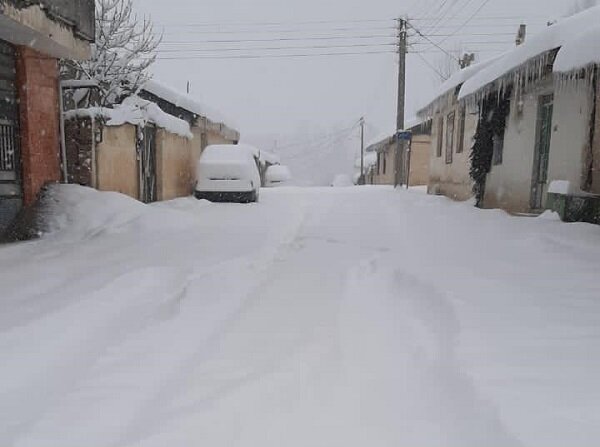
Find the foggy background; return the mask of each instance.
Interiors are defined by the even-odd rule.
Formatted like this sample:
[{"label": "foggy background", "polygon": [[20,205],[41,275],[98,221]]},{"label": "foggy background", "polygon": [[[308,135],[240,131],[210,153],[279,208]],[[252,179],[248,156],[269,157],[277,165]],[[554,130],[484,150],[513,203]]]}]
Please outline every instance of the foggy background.
[{"label": "foggy background", "polygon": [[[572,12],[575,2],[585,7],[597,0],[399,0],[372,0],[368,2],[353,0],[253,0],[136,0],[139,16],[151,16],[157,31],[164,34],[158,60],[153,67],[154,78],[184,92],[189,84],[192,96],[223,114],[241,133],[243,141],[280,153],[283,163],[289,165],[297,182],[307,185],[328,184],[337,173],[352,174],[354,161],[360,146],[357,122],[362,115],[366,121],[366,143],[395,131],[398,56],[392,52],[395,47],[376,47],[375,50],[391,50],[383,54],[367,54],[321,57],[239,58],[250,55],[344,52],[349,49],[273,50],[251,50],[260,47],[326,46],[336,44],[357,44],[353,51],[364,53],[374,50],[363,45],[370,42],[396,43],[395,18],[407,15],[416,26],[431,34],[441,47],[454,55],[473,50],[478,60],[483,60],[512,48],[519,23],[528,24],[528,36],[535,34],[550,21]],[[420,54],[407,54],[407,86],[406,113],[407,121],[429,99],[441,81],[439,74],[450,70],[448,59],[442,51],[416,35],[408,40]],[[316,36],[347,36],[382,35],[379,39],[310,40]],[[249,40],[274,39],[294,37],[297,41],[253,42]]]}]

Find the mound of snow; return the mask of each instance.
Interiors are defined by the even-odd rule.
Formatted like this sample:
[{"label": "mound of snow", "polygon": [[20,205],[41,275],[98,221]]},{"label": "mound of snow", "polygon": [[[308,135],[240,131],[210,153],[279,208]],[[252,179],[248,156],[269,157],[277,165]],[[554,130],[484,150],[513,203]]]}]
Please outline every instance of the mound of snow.
[{"label": "mound of snow", "polygon": [[346,174],[338,174],[333,180],[331,184],[331,186],[336,187],[347,187],[354,186],[351,177]]},{"label": "mound of snow", "polygon": [[185,210],[176,203],[172,207],[169,202],[163,202],[160,206],[154,205],[147,205],[125,195],[115,192],[103,192],[90,188],[77,185],[61,185],[51,185],[44,199],[44,232],[50,234],[76,240],[94,237],[100,234],[145,230],[156,232],[161,231],[170,231],[184,229],[197,223],[197,219],[194,215],[192,205],[204,206],[203,202],[189,201]]},{"label": "mound of snow", "polygon": [[290,181],[292,177],[290,170],[287,166],[279,165],[273,165],[268,168],[266,172],[266,176],[267,184],[272,186],[272,185],[284,183]]},{"label": "mound of snow", "polygon": [[548,193],[567,195],[571,192],[571,185],[569,181],[561,180],[555,180],[550,183],[548,190]]}]

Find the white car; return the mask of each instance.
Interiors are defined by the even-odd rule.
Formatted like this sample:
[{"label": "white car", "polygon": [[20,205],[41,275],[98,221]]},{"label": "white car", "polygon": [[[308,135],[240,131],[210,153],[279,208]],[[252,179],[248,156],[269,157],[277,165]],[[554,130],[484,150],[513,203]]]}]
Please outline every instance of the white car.
[{"label": "white car", "polygon": [[208,200],[214,202],[237,202],[246,203],[258,201],[261,182],[258,166],[259,152],[256,148],[248,145],[209,145],[203,152],[197,164],[197,182],[194,194],[196,198]]},{"label": "white car", "polygon": [[292,177],[290,171],[288,167],[283,165],[272,165],[267,169],[266,174],[266,185],[271,187],[284,185],[290,182]]}]

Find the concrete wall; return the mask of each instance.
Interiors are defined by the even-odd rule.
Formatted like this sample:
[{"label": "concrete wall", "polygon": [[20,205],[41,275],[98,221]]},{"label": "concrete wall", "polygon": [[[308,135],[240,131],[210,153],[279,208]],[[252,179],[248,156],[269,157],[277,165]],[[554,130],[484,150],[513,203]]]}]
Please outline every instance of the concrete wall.
[{"label": "concrete wall", "polygon": [[[387,146],[386,150],[379,153],[379,163],[374,166],[373,184],[380,185],[393,185],[395,182],[395,144],[391,144]],[[385,173],[384,170],[384,158],[385,160]]]},{"label": "concrete wall", "polygon": [[136,150],[136,127],[127,123],[125,125],[113,127],[104,127],[102,142],[96,145],[97,173],[97,188],[102,191],[116,191],[127,195],[138,200],[139,193],[138,164]]},{"label": "concrete wall", "polygon": [[[45,6],[36,4],[26,7],[19,7],[13,0],[9,3],[0,2],[0,38],[14,44],[28,46],[47,55],[58,58],[65,58],[81,60],[89,59],[91,55],[90,41],[93,37],[93,29],[87,31],[92,35],[84,40],[71,25],[78,22],[84,26],[83,15],[81,21],[71,19],[59,20],[59,8],[54,12],[58,13],[50,18]],[[89,17],[85,18],[85,28],[94,27],[94,3],[88,0],[82,8]]]},{"label": "concrete wall", "polygon": [[431,142],[431,137],[428,135],[415,135],[412,140],[410,166],[409,186],[416,186],[427,185],[429,180],[429,173]]},{"label": "concrete wall", "polygon": [[595,110],[594,135],[592,147],[590,153],[591,159],[590,163],[591,171],[591,185],[590,192],[597,194],[600,194],[600,84],[599,80],[600,76],[597,75],[596,83],[595,102],[596,110]]},{"label": "concrete wall", "polygon": [[[458,125],[460,113],[460,105],[455,102],[454,98],[450,98],[447,105],[434,115],[433,119],[430,154],[428,193],[444,195],[458,201],[463,201],[472,197],[472,181],[470,177],[470,155],[474,136],[477,128],[478,116],[477,108],[467,108],[465,115],[465,126],[462,153],[457,153],[460,126]],[[452,163],[446,163],[446,129],[447,117],[451,112],[455,112],[456,122],[454,132],[454,139],[455,143],[453,151]],[[437,155],[437,149],[440,137],[442,145],[441,157]],[[439,129],[440,118],[443,119],[443,129]]]},{"label": "concrete wall", "polygon": [[57,60],[46,56],[26,47],[18,47],[17,52],[16,66],[17,76],[17,84],[20,107],[21,154],[23,179],[23,197],[25,206],[30,205],[36,198],[41,188],[45,183],[59,181],[61,176],[60,168],[58,78],[58,71]]},{"label": "concrete wall", "polygon": [[586,81],[581,80],[556,88],[554,103],[553,125],[548,174],[548,182],[555,180],[566,180],[570,182],[572,187],[576,189],[583,189],[587,174],[587,164],[583,162],[590,147],[590,128],[593,103],[592,98],[593,94],[591,84]]},{"label": "concrete wall", "polygon": [[536,141],[537,137],[537,124],[539,101],[540,96],[554,93],[554,100],[551,143],[549,156],[548,179],[546,189],[553,180],[568,180],[575,189],[581,188],[583,176],[583,156],[589,145],[589,130],[591,107],[591,92],[588,82],[580,81],[560,87],[555,86],[551,79],[537,84],[524,94],[522,100],[522,109],[518,105],[519,101],[514,95],[511,99],[511,108],[506,127],[502,165],[493,166],[487,178],[484,204],[485,208],[500,208],[513,212],[531,212],[531,194]]},{"label": "concrete wall", "polygon": [[158,200],[167,200],[190,195],[193,189],[194,165],[190,161],[192,151],[193,141],[188,139],[168,132],[163,129],[157,129],[157,177]]}]

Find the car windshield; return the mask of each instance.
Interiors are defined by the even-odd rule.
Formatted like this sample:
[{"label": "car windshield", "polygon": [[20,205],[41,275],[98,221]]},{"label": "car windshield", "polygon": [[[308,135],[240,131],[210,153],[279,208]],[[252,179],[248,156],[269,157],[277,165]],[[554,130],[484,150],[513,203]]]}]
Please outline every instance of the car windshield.
[{"label": "car windshield", "polygon": [[600,433],[600,0],[258,0],[254,1],[150,0],[0,0],[0,447],[598,447]]}]

